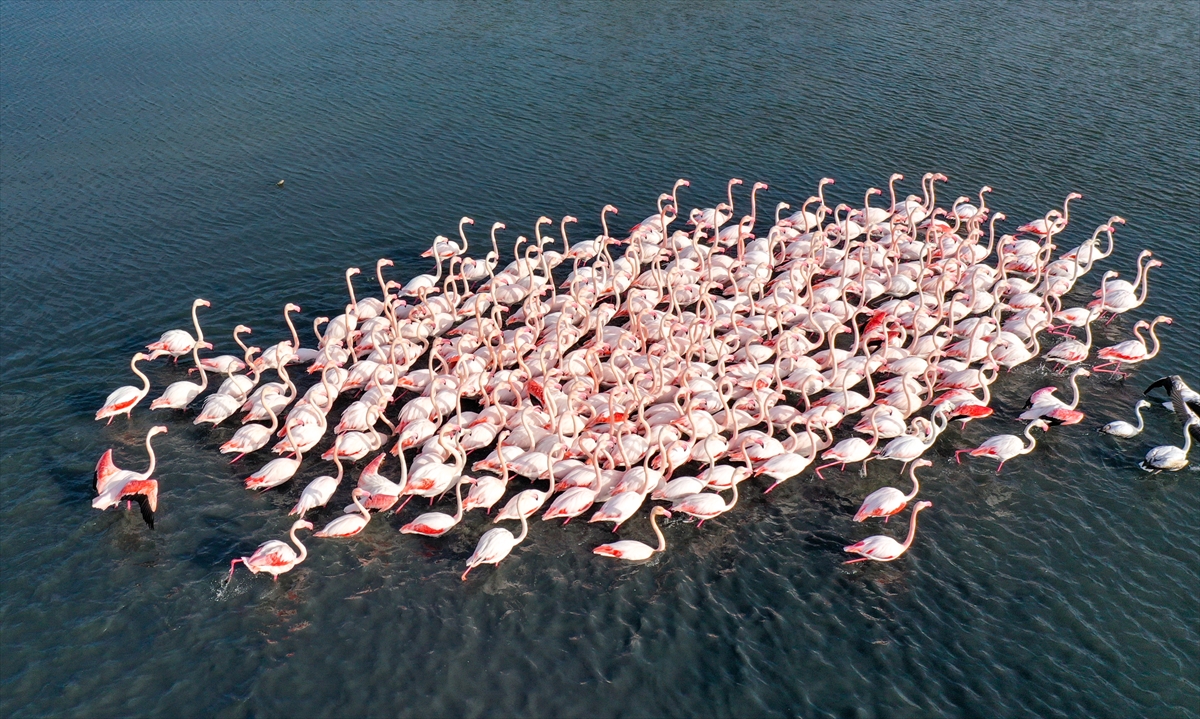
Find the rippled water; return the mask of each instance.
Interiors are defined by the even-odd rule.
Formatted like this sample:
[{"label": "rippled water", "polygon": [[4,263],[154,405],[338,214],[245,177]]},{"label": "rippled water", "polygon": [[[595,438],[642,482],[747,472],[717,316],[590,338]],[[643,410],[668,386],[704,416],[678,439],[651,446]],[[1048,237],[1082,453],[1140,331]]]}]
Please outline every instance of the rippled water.
[{"label": "rippled water", "polygon": [[[1135,467],[1146,448],[1181,436],[1165,410],[1150,410],[1144,436],[1116,442],[1093,428],[1127,411],[1148,380],[1175,371],[1199,381],[1196,233],[1200,195],[1199,7],[1195,3],[795,5],[586,4],[564,8],[504,3],[384,5],[86,4],[0,4],[0,214],[3,308],[0,711],[6,715],[773,716],[1199,716],[1200,487],[1195,470],[1149,478]],[[508,561],[461,584],[457,576],[487,520],[477,512],[441,541],[397,535],[400,518],[377,517],[358,539],[311,542],[312,558],[276,583],[246,573],[222,589],[229,560],[286,531],[285,511],[318,464],[282,491],[251,495],[214,450],[234,429],[200,430],[174,416],[159,444],[162,495],[156,532],[125,512],[91,510],[92,466],[105,447],[136,467],[151,412],[105,426],[90,419],[109,390],[129,379],[127,356],[169,327],[184,326],[191,298],[211,299],[204,326],[225,350],[234,324],[249,323],[260,346],[284,338],[281,305],[299,302],[306,322],[343,304],[342,268],[392,256],[404,278],[429,266],[416,255],[463,214],[528,233],[539,214],[580,216],[579,237],[597,233],[599,207],[611,201],[631,224],[677,176],[692,180],[687,206],[712,204],[730,176],[771,183],[765,200],[803,202],[823,175],[837,177],[833,199],[853,202],[896,170],[913,178],[930,169],[948,173],[953,194],[994,186],[993,205],[1017,221],[1039,217],[1072,189],[1086,197],[1072,208],[1072,240],[1114,213],[1128,217],[1114,254],[1071,297],[1080,302],[1107,268],[1130,276],[1136,252],[1149,246],[1167,265],[1153,274],[1148,304],[1103,329],[1098,345],[1124,339],[1136,318],[1173,314],[1162,355],[1124,382],[1084,380],[1085,424],[1055,430],[997,477],[990,462],[953,465],[952,451],[1003,431],[1047,373],[1039,364],[1022,366],[998,383],[997,415],[939,439],[923,495],[932,501],[911,554],[890,565],[843,567],[842,545],[875,532],[849,519],[865,493],[893,479],[895,467],[793,480],[767,497],[751,489],[736,511],[704,526],[667,521],[668,553],[644,566],[616,566],[589,553],[609,535],[597,526],[536,524]],[[157,388],[179,376],[160,363],[150,375]],[[641,519],[622,534],[648,539]]]}]

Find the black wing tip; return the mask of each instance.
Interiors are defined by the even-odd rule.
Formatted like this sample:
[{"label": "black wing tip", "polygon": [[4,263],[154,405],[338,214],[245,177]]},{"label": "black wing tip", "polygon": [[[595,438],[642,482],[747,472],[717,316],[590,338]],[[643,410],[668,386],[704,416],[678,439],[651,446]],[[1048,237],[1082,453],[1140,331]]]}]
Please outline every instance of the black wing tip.
[{"label": "black wing tip", "polygon": [[1153,382],[1144,390],[1143,394],[1149,394],[1156,389],[1163,389],[1169,392],[1169,388],[1176,382],[1182,382],[1182,378],[1178,375],[1173,375],[1158,379]]},{"label": "black wing tip", "polygon": [[155,521],[154,512],[150,507],[149,502],[149,498],[144,495],[137,494],[126,497],[135,500],[139,506],[142,519],[148,526],[150,530],[155,530]]}]

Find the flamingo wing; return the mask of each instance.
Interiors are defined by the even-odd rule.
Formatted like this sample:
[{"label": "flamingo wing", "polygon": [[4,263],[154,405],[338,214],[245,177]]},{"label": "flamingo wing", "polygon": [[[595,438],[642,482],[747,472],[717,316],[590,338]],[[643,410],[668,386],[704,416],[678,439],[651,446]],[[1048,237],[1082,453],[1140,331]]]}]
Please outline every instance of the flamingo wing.
[{"label": "flamingo wing", "polygon": [[118,467],[114,464],[112,457],[112,449],[110,448],[102,455],[97,464],[95,470],[95,488],[98,493],[103,493],[109,481],[114,474],[120,471]]}]

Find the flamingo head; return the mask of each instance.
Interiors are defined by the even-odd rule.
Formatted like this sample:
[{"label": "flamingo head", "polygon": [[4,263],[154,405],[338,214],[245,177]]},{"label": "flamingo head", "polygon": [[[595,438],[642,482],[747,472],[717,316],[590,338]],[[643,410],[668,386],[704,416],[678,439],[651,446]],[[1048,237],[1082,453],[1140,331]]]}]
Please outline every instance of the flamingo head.
[{"label": "flamingo head", "polygon": [[287,303],[284,308],[285,313],[292,312],[300,312],[301,308],[297,305],[293,303]]},{"label": "flamingo head", "polygon": [[377,269],[385,266],[394,266],[394,261],[390,259],[384,258],[380,258],[377,262]]},{"label": "flamingo head", "polygon": [[347,278],[361,273],[361,269],[356,267],[351,267],[346,270],[345,274]]},{"label": "flamingo head", "polygon": [[933,506],[932,502],[924,500],[917,502],[914,506],[914,514],[919,511]]},{"label": "flamingo head", "polygon": [[200,306],[207,307],[211,307],[211,302],[206,300],[197,298],[194,302],[194,306],[198,307]]},{"label": "flamingo head", "polygon": [[148,437],[168,432],[168,427],[161,425],[156,425],[151,428],[148,433]]}]

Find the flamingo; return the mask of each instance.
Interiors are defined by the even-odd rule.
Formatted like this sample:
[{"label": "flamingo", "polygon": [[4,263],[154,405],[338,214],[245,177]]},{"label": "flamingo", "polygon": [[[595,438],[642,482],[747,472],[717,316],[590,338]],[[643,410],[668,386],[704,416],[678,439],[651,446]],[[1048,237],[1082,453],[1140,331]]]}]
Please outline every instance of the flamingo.
[{"label": "flamingo", "polygon": [[198,321],[197,314],[198,307],[211,307],[211,302],[199,298],[193,301],[191,312],[193,323],[196,333],[195,338],[185,330],[174,329],[164,332],[157,341],[147,345],[147,350],[151,352],[159,352],[170,355],[177,361],[179,357],[193,350],[195,344],[203,341],[203,333]]},{"label": "flamingo", "polygon": [[[220,446],[219,452],[223,454],[238,452],[237,456],[229,464],[235,463],[247,454],[258,450],[266,446],[278,426],[278,418],[270,404],[263,404],[269,417],[270,425],[266,426],[248,423],[241,426],[230,439]],[[272,387],[266,390],[264,397],[277,394],[278,390]]]},{"label": "flamingo", "polygon": [[1090,372],[1084,368],[1080,367],[1073,371],[1070,377],[1070,381],[1073,391],[1072,403],[1068,404],[1054,396],[1055,388],[1051,387],[1042,388],[1031,395],[1027,408],[1018,418],[1023,421],[1027,421],[1044,417],[1056,423],[1065,425],[1076,424],[1084,419],[1083,413],[1076,410],[1080,399],[1077,378],[1090,376]]},{"label": "flamingo", "polygon": [[521,532],[515,538],[507,528],[494,528],[489,530],[482,535],[474,551],[467,561],[467,567],[460,579],[465,582],[470,571],[481,564],[490,564],[497,565],[510,554],[513,548],[524,540],[528,533],[528,525],[527,516],[537,509],[535,508],[526,513],[523,506],[517,506],[517,514],[521,524]]},{"label": "flamingo", "polygon": [[131,369],[143,382],[142,388],[127,385],[117,388],[110,393],[102,406],[95,415],[96,420],[107,418],[110,425],[113,418],[123,413],[130,419],[132,410],[149,393],[150,385],[149,378],[137,368],[137,362],[152,359],[146,354],[139,352],[133,355],[130,364]]},{"label": "flamingo", "polygon": [[[1154,389],[1167,388],[1171,399],[1163,405],[1175,412],[1181,423],[1186,426],[1191,419],[1197,418],[1200,411],[1200,394],[1189,387],[1179,375],[1172,375],[1157,380],[1149,385],[1144,392],[1148,396]],[[1200,437],[1200,424],[1195,424],[1192,431]]]},{"label": "flamingo", "polygon": [[[704,492],[684,497],[675,501],[672,506],[672,511],[682,512],[698,519],[697,528],[701,527],[704,521],[714,518],[733,509],[738,501],[738,484],[735,480],[732,484],[733,495],[728,503],[718,494],[714,492]],[[746,461],[749,471],[753,472],[753,468],[748,459]]]},{"label": "flamingo", "polygon": [[910,547],[914,539],[917,525],[917,513],[933,505],[928,501],[920,501],[915,504],[911,515],[908,535],[903,545],[889,537],[882,535],[872,536],[854,544],[844,547],[845,552],[863,555],[861,558],[845,561],[845,565],[869,560],[885,562],[895,560],[906,552]]},{"label": "flamingo", "polygon": [[866,473],[866,464],[878,443],[879,437],[876,419],[872,414],[871,421],[873,434],[870,443],[858,437],[851,437],[843,440],[833,447],[827,450],[821,455],[822,459],[833,459],[829,463],[816,468],[815,472],[819,478],[824,479],[821,470],[839,464],[844,472],[846,464],[862,461],[862,473]]},{"label": "flamingo", "polygon": [[199,370],[201,380],[199,384],[186,381],[178,381],[171,384],[166,388],[161,396],[153,401],[150,406],[151,411],[163,408],[172,409],[184,409],[200,394],[207,388],[208,384],[207,374],[199,362],[198,350],[202,348],[212,350],[212,344],[198,340],[192,347],[193,358]]},{"label": "flamingo", "polygon": [[302,518],[309,511],[326,505],[342,481],[344,471],[339,454],[335,453],[333,459],[337,469],[336,476],[323,475],[314,479],[304,488],[297,503],[289,513],[289,515],[298,515]]},{"label": "flamingo", "polygon": [[313,529],[313,523],[301,519],[293,523],[289,532],[290,541],[299,549],[299,554],[286,543],[278,540],[270,540],[259,546],[251,556],[231,560],[229,579],[231,581],[236,565],[240,562],[253,573],[266,572],[273,576],[273,581],[277,581],[279,575],[289,571],[306,559],[308,549],[296,538],[296,531],[300,529]]},{"label": "flamingo", "polygon": [[648,559],[655,553],[665,552],[666,548],[666,540],[656,521],[659,516],[670,518],[672,514],[663,507],[654,506],[650,514],[650,523],[659,541],[657,547],[653,548],[641,542],[633,540],[623,540],[594,547],[593,554],[631,561],[640,561]]},{"label": "flamingo", "polygon": [[[1136,339],[1123,342],[1100,349],[1097,353],[1098,358],[1108,361],[1093,368],[1094,371],[1107,372],[1117,375],[1128,375],[1120,371],[1122,364],[1131,364],[1143,362],[1156,356],[1160,349],[1160,342],[1155,332],[1156,327],[1160,322],[1169,325],[1173,323],[1173,319],[1166,316],[1160,315],[1151,322],[1140,321],[1136,323],[1133,331]],[[1148,350],[1144,340],[1137,330],[1143,327],[1148,328],[1149,333],[1154,342],[1153,350]],[[1107,369],[1115,364],[1116,369]]]},{"label": "flamingo", "polygon": [[329,538],[355,536],[369,523],[371,516],[370,512],[361,504],[360,499],[366,494],[364,490],[356,488],[352,491],[351,499],[359,513],[345,514],[341,515],[332,520],[322,529],[314,533],[313,537]]},{"label": "flamingo", "polygon": [[95,471],[95,486],[98,496],[91,502],[94,508],[104,510],[117,505],[124,499],[138,501],[142,517],[150,528],[154,529],[154,513],[157,509],[158,481],[150,478],[156,466],[156,456],[151,443],[152,437],[168,431],[167,427],[158,425],[151,427],[147,434],[145,444],[149,459],[149,466],[145,472],[139,473],[118,468],[112,460],[112,449],[107,450],[98,461]]},{"label": "flamingo", "polygon": [[1188,465],[1188,456],[1192,442],[1191,427],[1200,425],[1200,420],[1193,417],[1184,425],[1185,442],[1181,448],[1170,445],[1159,446],[1150,450],[1141,464],[1142,468],[1148,471],[1178,471]]},{"label": "flamingo", "polygon": [[1035,426],[1047,432],[1049,427],[1045,420],[1035,419],[1025,428],[1024,436],[1030,441],[1029,445],[1025,446],[1017,436],[1004,434],[993,436],[974,449],[957,450],[955,454],[956,462],[961,463],[961,454],[967,453],[971,456],[985,456],[999,460],[997,475],[1001,470],[1004,463],[1014,457],[1030,453],[1035,447],[1036,439],[1029,434]]},{"label": "flamingo", "polygon": [[891,487],[884,487],[877,490],[868,495],[852,519],[857,522],[861,522],[870,517],[882,517],[887,521],[892,516],[903,510],[911,500],[915,498],[919,490],[919,483],[916,476],[916,470],[921,467],[932,466],[932,462],[924,459],[917,459],[910,464],[910,478],[913,484],[912,492],[906,495],[899,490]]},{"label": "flamingo", "polygon": [[417,518],[401,527],[400,532],[404,534],[419,534],[431,537],[442,536],[460,522],[463,517],[464,507],[461,487],[464,479],[461,475],[455,483],[455,489],[457,509],[454,515],[437,512],[433,512],[421,514]]},{"label": "flamingo", "polygon": [[290,426],[285,426],[285,431],[289,442],[294,449],[294,457],[280,457],[272,460],[245,479],[245,489],[260,490],[265,490],[282,485],[292,478],[302,462],[302,453],[292,437],[292,431]]},{"label": "flamingo", "polygon": [[[369,509],[379,511],[385,511],[391,508],[397,503],[407,484],[408,474],[408,464],[402,452],[400,456],[401,464],[401,478],[399,482],[395,482],[380,474],[380,468],[386,457],[386,453],[380,453],[365,467],[359,477],[357,487],[365,491],[363,505]],[[346,514],[357,510],[355,506],[351,505],[346,508]]]},{"label": "flamingo", "polygon": [[1151,406],[1150,402],[1144,399],[1138,401],[1135,405],[1134,409],[1137,419],[1137,425],[1135,426],[1127,422],[1119,420],[1110,422],[1106,424],[1099,429],[1100,432],[1123,438],[1131,438],[1141,433],[1144,428],[1144,420],[1141,411],[1143,408]]}]

